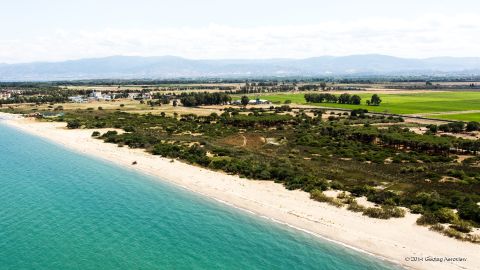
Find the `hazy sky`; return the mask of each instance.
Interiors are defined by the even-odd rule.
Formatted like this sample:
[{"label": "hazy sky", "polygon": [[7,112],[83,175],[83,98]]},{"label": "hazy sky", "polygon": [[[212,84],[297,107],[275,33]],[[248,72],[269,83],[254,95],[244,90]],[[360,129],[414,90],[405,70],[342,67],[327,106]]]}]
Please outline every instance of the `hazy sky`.
[{"label": "hazy sky", "polygon": [[214,58],[269,58],[286,57],[299,58],[326,55],[342,55],[375,53],[420,58],[435,56],[480,56],[480,1],[470,0],[316,0],[237,0],[178,0],[172,1],[148,0],[0,0],[0,62],[55,61],[59,60],[116,55],[174,55],[197,59]]}]

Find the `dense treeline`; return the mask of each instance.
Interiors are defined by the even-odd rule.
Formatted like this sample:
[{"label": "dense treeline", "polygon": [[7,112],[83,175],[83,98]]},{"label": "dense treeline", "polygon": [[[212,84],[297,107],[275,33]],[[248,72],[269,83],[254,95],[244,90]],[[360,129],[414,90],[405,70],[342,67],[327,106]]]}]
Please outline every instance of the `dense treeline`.
[{"label": "dense treeline", "polygon": [[292,83],[284,82],[278,83],[280,82],[250,82],[246,81],[245,85],[241,86],[239,90],[236,91],[237,94],[261,93],[274,92],[287,92],[292,91],[296,89],[296,83],[294,82]]},{"label": "dense treeline", "polygon": [[351,95],[347,93],[342,94],[338,97],[335,95],[327,93],[322,93],[318,94],[315,93],[311,94],[305,94],[304,97],[306,101],[306,102],[317,103],[329,103],[350,104],[357,105],[361,104],[361,97],[357,95]]},{"label": "dense treeline", "polygon": [[204,105],[219,105],[226,104],[231,102],[231,96],[225,93],[211,93],[207,92],[197,93],[183,93],[178,97],[183,105],[189,107]]},{"label": "dense treeline", "polygon": [[0,105],[5,104],[27,103],[34,103],[38,104],[47,103],[61,103],[68,102],[68,97],[61,95],[36,96],[31,96],[17,95],[7,99],[0,99]]},{"label": "dense treeline", "polygon": [[55,87],[48,87],[40,88],[32,87],[34,88],[24,87],[9,89],[13,92],[10,98],[6,99],[0,99],[0,104],[30,103],[54,103],[67,102],[68,100],[68,96],[72,94]]},{"label": "dense treeline", "polygon": [[432,134],[436,134],[438,131],[456,133],[460,133],[465,131],[470,132],[475,131],[479,131],[480,129],[480,123],[475,121],[471,121],[467,123],[461,122],[453,122],[445,124],[437,125],[433,124],[427,125],[428,131],[428,133]]}]

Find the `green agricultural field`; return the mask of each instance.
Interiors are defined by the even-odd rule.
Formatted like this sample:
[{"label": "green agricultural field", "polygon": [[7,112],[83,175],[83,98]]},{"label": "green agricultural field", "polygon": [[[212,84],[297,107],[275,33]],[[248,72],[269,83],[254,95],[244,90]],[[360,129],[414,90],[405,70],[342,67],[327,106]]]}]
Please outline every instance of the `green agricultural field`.
[{"label": "green agricultural field", "polygon": [[432,115],[433,118],[444,119],[451,120],[470,121],[475,121],[480,122],[480,113],[462,113],[460,114],[452,114],[436,115]]},{"label": "green agricultural field", "polygon": [[[371,93],[360,94],[362,101],[362,105],[356,105],[329,103],[308,103],[308,104],[328,107],[354,109],[358,108],[362,108],[377,112],[384,112],[400,114],[416,114],[442,112],[476,110],[480,110],[480,92],[433,92],[429,93],[395,94],[379,94],[382,100],[381,106],[367,106],[365,101],[371,98]],[[290,99],[293,103],[302,104],[306,104],[303,93],[298,94],[285,94],[261,95],[261,98],[269,100],[273,102],[283,102]],[[256,98],[256,95],[250,95],[250,98]],[[336,94],[340,95],[341,93]]]}]

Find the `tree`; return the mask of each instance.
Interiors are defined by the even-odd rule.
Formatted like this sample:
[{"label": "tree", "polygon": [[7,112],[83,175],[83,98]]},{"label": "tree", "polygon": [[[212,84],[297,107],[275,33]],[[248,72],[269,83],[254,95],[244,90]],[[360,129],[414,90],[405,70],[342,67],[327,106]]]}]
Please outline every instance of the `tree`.
[{"label": "tree", "polygon": [[347,93],[343,93],[345,94],[341,94],[338,99],[338,103],[343,104],[350,104],[351,100],[351,95]]},{"label": "tree", "polygon": [[351,96],[350,100],[350,104],[359,105],[361,104],[361,97],[357,95],[352,95],[354,96]]},{"label": "tree", "polygon": [[368,102],[367,103],[368,105],[377,106],[379,106],[382,101],[380,97],[376,94],[374,94],[371,96],[370,103],[369,105]]},{"label": "tree", "polygon": [[325,90],[326,86],[326,83],[325,82],[321,82],[320,84],[320,88],[323,90]]},{"label": "tree", "polygon": [[250,99],[246,96],[242,96],[241,99],[241,103],[243,106],[247,106],[249,103]]},{"label": "tree", "polygon": [[176,107],[178,105],[178,101],[176,100],[173,101],[173,106]]},{"label": "tree", "polygon": [[438,126],[434,124],[431,124],[426,126],[429,130],[430,133],[435,134],[438,132]]},{"label": "tree", "polygon": [[468,122],[466,126],[466,130],[469,131],[475,131],[480,130],[480,123],[472,121],[473,122]]}]

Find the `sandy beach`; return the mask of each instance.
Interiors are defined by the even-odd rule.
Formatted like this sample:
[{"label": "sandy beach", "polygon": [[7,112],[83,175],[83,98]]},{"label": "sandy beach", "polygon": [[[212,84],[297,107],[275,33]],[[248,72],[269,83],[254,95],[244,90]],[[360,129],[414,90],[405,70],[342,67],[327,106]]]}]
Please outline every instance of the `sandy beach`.
[{"label": "sandy beach", "polygon": [[[141,150],[115,146],[91,137],[92,130],[67,130],[64,123],[50,123],[1,114],[0,121],[25,132],[50,140],[67,148],[81,153],[103,159],[126,168],[127,167],[156,177],[161,181],[166,181],[231,205],[308,232],[313,234],[383,258],[413,269],[480,269],[480,245],[459,241],[428,230],[428,228],[417,226],[415,222],[419,215],[407,214],[405,218],[385,220],[372,219],[342,208],[338,208],[311,200],[308,193],[301,191],[289,191],[281,185],[268,181],[255,181],[204,169],[177,161],[151,155]],[[466,260],[448,262],[449,258]],[[136,161],[136,165],[131,164]],[[436,259],[441,261],[431,261]]]}]

